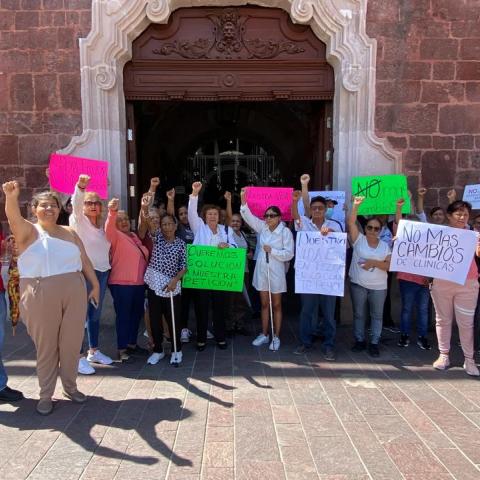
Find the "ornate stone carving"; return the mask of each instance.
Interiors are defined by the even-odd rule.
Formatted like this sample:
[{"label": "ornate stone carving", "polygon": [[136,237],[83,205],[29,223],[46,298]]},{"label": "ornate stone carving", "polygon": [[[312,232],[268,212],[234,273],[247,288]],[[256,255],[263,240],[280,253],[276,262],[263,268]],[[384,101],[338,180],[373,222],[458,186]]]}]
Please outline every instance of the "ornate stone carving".
[{"label": "ornate stone carving", "polygon": [[116,69],[110,66],[102,64],[104,65],[98,65],[94,67],[95,75],[95,82],[98,87],[103,90],[110,90],[115,85],[116,79]]},{"label": "ornate stone carving", "polygon": [[155,23],[165,23],[168,19],[170,15],[171,11],[170,12],[169,2],[165,0],[147,0],[146,13],[149,20]]},{"label": "ornate stone carving", "polygon": [[122,3],[121,0],[109,0],[106,6],[106,14],[109,16],[116,14],[122,7]]},{"label": "ornate stone carving", "polygon": [[314,12],[313,1],[311,0],[292,0],[291,9],[291,15],[297,22],[302,23],[309,23],[313,16]]},{"label": "ornate stone carving", "polygon": [[344,70],[343,82],[343,86],[350,92],[354,92],[358,91],[363,81],[364,77],[361,65],[356,64],[354,65],[348,64]]},{"label": "ornate stone carving", "polygon": [[[265,7],[269,5],[284,9],[295,23],[308,24],[316,35],[327,45],[327,57],[335,69],[339,85],[345,86],[335,90],[333,123],[334,159],[333,188],[349,190],[351,176],[402,171],[401,154],[393,149],[386,140],[376,136],[374,131],[376,42],[366,34],[366,22],[367,0],[249,0],[249,4]],[[122,197],[122,203],[126,203],[127,197],[126,148],[125,144],[126,132],[125,102],[121,81],[115,81],[116,71],[120,72],[131,57],[131,42],[148,26],[149,22],[167,23],[171,12],[179,8],[194,7],[219,7],[247,2],[234,0],[92,0],[92,29],[87,38],[80,40],[80,65],[82,72],[82,111],[84,131],[80,137],[74,137],[64,151],[74,155],[96,158],[109,161],[111,165],[111,194]],[[360,66],[349,70],[349,65]],[[346,14],[346,10],[351,10],[353,15]],[[225,33],[229,36],[229,25]]]},{"label": "ornate stone carving", "polygon": [[246,23],[249,17],[239,15],[237,9],[227,9],[220,15],[207,15],[212,23],[212,36],[208,38],[200,38],[193,41],[185,40],[177,40],[165,43],[158,48],[151,50],[155,54],[165,56],[176,54],[188,59],[238,59],[243,58],[272,59],[283,53],[293,55],[304,52],[305,49],[288,40],[265,39],[259,38],[249,39],[245,37],[247,30]]}]

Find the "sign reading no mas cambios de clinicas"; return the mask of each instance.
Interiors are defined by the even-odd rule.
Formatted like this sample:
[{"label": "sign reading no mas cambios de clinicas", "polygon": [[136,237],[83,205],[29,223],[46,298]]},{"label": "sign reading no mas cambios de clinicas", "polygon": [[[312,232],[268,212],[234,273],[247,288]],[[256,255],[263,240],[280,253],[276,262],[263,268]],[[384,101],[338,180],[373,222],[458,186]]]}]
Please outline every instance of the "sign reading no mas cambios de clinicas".
[{"label": "sign reading no mas cambios de clinicas", "polygon": [[359,208],[358,213],[362,215],[389,214],[394,214],[396,210],[396,202],[401,198],[406,200],[402,208],[402,213],[409,214],[411,210],[408,194],[407,181],[405,175],[381,175],[375,176],[352,177],[352,195],[366,197]]},{"label": "sign reading no mas cambios de clinicas", "polygon": [[470,230],[410,221],[402,219],[399,224],[391,258],[390,270],[416,274],[434,278],[447,280],[464,286],[474,254],[477,243],[477,234]]},{"label": "sign reading no mas cambios de clinicas", "polygon": [[298,232],[296,239],[295,274],[295,293],[318,294],[337,296],[344,296],[345,262],[346,256],[347,234],[332,232],[327,235],[323,235],[319,232]]},{"label": "sign reading no mas cambios de clinicas", "polygon": [[213,246],[191,245],[187,245],[187,271],[182,280],[182,287],[187,288],[217,290],[239,292],[243,291],[246,254],[246,249],[240,248],[228,248],[222,249]]}]

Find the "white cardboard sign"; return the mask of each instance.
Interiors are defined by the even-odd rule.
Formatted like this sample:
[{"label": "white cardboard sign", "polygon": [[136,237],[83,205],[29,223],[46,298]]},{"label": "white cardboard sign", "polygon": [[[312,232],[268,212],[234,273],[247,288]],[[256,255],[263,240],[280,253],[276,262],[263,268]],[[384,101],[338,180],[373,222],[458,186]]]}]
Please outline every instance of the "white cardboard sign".
[{"label": "white cardboard sign", "polygon": [[[320,196],[334,200],[338,202],[338,204],[334,206],[333,216],[330,218],[341,223],[343,231],[345,231],[345,213],[344,209],[345,199],[345,191],[313,191],[315,192],[309,192],[310,201],[313,197]],[[298,211],[300,215],[305,215],[305,210],[302,198],[298,203]]]},{"label": "white cardboard sign", "polygon": [[332,232],[325,236],[318,232],[305,232],[299,231],[296,237],[295,276],[295,293],[320,294],[335,296],[344,296],[345,267],[347,238],[347,233]]},{"label": "white cardboard sign", "polygon": [[471,203],[473,209],[480,209],[480,184],[475,184],[473,185],[466,185],[464,191],[463,197],[463,201],[467,201],[467,202]]},{"label": "white cardboard sign", "polygon": [[477,243],[477,234],[470,230],[405,220],[401,220],[399,224],[391,258],[390,270],[409,273],[447,280],[464,286],[474,254]]}]

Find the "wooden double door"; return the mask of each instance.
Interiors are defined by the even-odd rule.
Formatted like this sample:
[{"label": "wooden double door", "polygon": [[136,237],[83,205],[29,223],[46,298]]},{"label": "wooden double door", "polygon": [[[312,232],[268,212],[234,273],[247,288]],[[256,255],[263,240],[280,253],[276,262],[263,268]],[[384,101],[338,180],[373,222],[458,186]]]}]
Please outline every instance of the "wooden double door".
[{"label": "wooden double door", "polygon": [[136,218],[141,191],[147,189],[150,176],[160,176],[163,190],[174,187],[186,198],[192,180],[202,180],[206,185],[206,200],[213,201],[221,198],[225,190],[236,192],[246,184],[297,186],[299,174],[307,172],[313,175],[313,188],[331,188],[332,168],[332,106],[334,82],[333,69],[326,61],[325,46],[313,33],[309,27],[294,25],[283,10],[257,7],[199,8],[180,9],[172,15],[167,25],[151,25],[133,42],[132,59],[124,68],[124,84],[127,112],[128,179],[131,217]]}]

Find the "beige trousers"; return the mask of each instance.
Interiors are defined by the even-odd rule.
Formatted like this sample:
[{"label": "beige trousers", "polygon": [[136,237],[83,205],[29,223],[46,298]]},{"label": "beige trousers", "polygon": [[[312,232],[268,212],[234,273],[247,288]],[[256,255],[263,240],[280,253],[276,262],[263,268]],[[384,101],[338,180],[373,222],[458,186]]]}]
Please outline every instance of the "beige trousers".
[{"label": "beige trousers", "polygon": [[60,375],[63,387],[66,392],[73,392],[77,390],[76,382],[80,349],[83,339],[87,305],[87,293],[85,281],[82,273],[76,272],[35,279],[20,279],[20,291],[21,297],[20,306],[21,316],[35,345],[37,353],[37,373],[40,389],[40,399],[51,399],[55,390],[58,375]]}]

